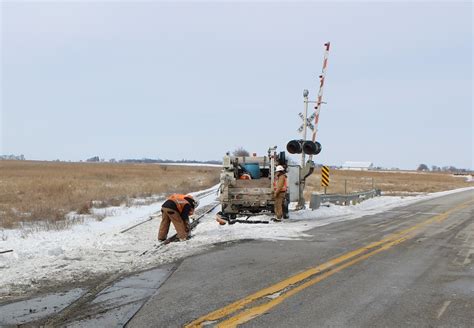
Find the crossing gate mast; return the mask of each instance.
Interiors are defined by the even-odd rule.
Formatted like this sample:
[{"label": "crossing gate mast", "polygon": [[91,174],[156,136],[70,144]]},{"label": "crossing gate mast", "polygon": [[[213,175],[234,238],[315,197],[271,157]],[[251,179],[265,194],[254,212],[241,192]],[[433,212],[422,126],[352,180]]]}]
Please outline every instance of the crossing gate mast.
[{"label": "crossing gate mast", "polygon": [[[317,101],[308,101],[309,92],[305,90],[303,94],[305,107],[304,114],[299,113],[303,123],[298,130],[302,135],[302,139],[289,141],[286,148],[290,154],[302,154],[301,165],[288,165],[285,152],[276,153],[276,146],[268,148],[268,156],[231,156],[227,154],[223,159],[223,168],[221,175],[220,201],[222,206],[221,216],[234,221],[238,215],[253,215],[263,212],[274,212],[273,182],[276,165],[287,165],[288,179],[289,202],[298,202],[298,208],[304,208],[305,204],[303,193],[306,178],[314,171],[315,165],[311,157],[320,153],[321,145],[316,139],[316,135],[322,101],[323,89],[330,43],[325,44],[325,51],[322,72],[320,76],[320,86]],[[315,110],[308,118],[308,103],[316,103]],[[306,140],[307,128],[313,131],[312,140]],[[309,155],[309,160],[305,162],[305,155]],[[314,118],[314,126],[312,122]]]},{"label": "crossing gate mast", "polygon": [[[293,175],[299,175],[299,182],[298,186],[299,192],[297,197],[292,197],[290,192],[290,201],[298,201],[298,207],[303,209],[305,203],[303,193],[306,178],[314,171],[314,163],[312,160],[313,155],[319,154],[322,148],[320,143],[316,139],[318,128],[320,111],[323,103],[323,93],[330,46],[330,41],[324,44],[325,49],[321,74],[319,75],[320,83],[317,100],[315,101],[309,101],[308,98],[309,93],[308,90],[304,90],[303,94],[304,98],[304,116],[301,112],[299,115],[303,121],[303,123],[298,130],[298,132],[302,133],[302,140],[291,140],[287,145],[287,150],[292,154],[302,154],[301,159],[301,166],[297,165],[289,168],[289,171],[294,171]],[[314,111],[310,117],[308,117],[308,103],[315,103]],[[312,138],[311,140],[307,140],[307,129],[313,130]],[[305,155],[309,155],[309,160],[305,162]],[[314,124],[311,122],[314,118]]]}]

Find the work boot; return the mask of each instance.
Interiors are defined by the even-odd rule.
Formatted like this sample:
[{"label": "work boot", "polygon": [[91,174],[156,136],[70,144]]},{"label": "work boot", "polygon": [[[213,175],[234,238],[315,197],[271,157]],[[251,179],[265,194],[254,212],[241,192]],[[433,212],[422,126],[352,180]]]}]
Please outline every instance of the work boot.
[{"label": "work boot", "polygon": [[192,235],[191,237],[191,234],[187,234],[189,235],[185,238],[180,238],[179,241],[186,241],[190,239],[191,239]]},{"label": "work boot", "polygon": [[273,218],[272,221],[277,222],[281,222],[281,219],[277,218]]}]

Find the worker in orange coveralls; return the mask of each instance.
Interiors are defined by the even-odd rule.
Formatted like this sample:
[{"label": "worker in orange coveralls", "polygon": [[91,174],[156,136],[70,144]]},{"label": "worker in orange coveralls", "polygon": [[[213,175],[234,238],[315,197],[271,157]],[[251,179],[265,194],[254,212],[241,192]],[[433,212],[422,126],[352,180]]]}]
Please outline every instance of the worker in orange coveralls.
[{"label": "worker in orange coveralls", "polygon": [[274,182],[274,197],[275,201],[274,206],[274,210],[276,217],[273,221],[279,222],[282,220],[283,214],[283,209],[284,201],[286,196],[287,188],[287,177],[285,173],[285,168],[279,164],[276,168],[276,174]]},{"label": "worker in orange coveralls", "polygon": [[199,204],[198,200],[195,200],[192,195],[177,194],[173,194],[164,202],[161,209],[162,213],[162,219],[159,230],[158,236],[158,240],[162,241],[166,240],[171,222],[173,223],[178,237],[180,241],[184,241],[188,239],[190,230],[189,227],[189,216],[192,215]]}]

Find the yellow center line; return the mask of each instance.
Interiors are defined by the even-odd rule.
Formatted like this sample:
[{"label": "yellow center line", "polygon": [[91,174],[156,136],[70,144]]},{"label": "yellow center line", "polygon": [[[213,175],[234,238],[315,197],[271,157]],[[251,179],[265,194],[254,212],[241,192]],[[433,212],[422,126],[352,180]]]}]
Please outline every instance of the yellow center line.
[{"label": "yellow center line", "polygon": [[281,303],[286,299],[313,285],[342,270],[385,250],[406,240],[406,236],[386,244],[379,248],[334,268],[329,271],[306,282],[290,290],[286,293],[268,302],[251,308],[241,312],[235,316],[228,319],[220,323],[217,327],[222,328],[228,328],[233,327],[251,320],[259,316]]},{"label": "yellow center line", "polygon": [[[319,281],[351,265],[391,247],[406,239],[408,234],[434,222],[442,222],[452,213],[468,206],[473,201],[469,201],[445,212],[430,218],[411,227],[400,231],[378,241],[342,255],[327,262],[294,275],[269,287],[265,288],[239,300],[188,323],[185,327],[202,327],[203,323],[208,322],[217,321],[242,309],[247,305],[265,297],[282,291],[307,279],[353,258],[357,258],[327,272],[322,274],[315,278],[296,287],[267,303],[242,312],[242,314],[247,313],[252,310],[252,313],[247,321],[254,317],[254,309],[262,309],[272,304],[279,304],[282,300]],[[376,247],[381,247],[368,253],[367,252]],[[359,257],[356,256],[367,253]]]}]

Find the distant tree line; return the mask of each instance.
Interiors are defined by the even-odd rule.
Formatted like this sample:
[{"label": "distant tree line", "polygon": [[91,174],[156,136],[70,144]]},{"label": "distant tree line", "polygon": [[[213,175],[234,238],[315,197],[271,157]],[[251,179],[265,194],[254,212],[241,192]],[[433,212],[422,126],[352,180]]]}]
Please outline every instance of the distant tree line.
[{"label": "distant tree line", "polygon": [[0,160],[25,160],[25,158],[23,154],[19,155],[15,155],[11,154],[12,155],[0,155]]},{"label": "distant tree line", "polygon": [[203,161],[193,160],[181,159],[183,160],[153,159],[145,158],[143,159],[126,159],[117,161],[117,162],[132,163],[177,163],[204,164],[222,164],[222,161],[213,160]]},{"label": "distant tree line", "polygon": [[[146,164],[153,163],[175,163],[196,164],[222,164],[222,162],[220,161],[214,160],[202,161],[182,159],[182,160],[155,159],[153,159],[147,158],[144,158],[140,159],[120,159],[122,160],[111,159],[107,162],[114,163],[148,163]],[[86,160],[86,162],[105,162],[105,160],[100,158],[99,156],[95,156]]]},{"label": "distant tree line", "polygon": [[453,166],[445,166],[441,167],[434,165],[431,166],[431,170],[426,164],[419,164],[417,171],[421,171],[430,172],[428,171],[435,172],[441,172],[460,173],[467,173],[465,174],[472,172],[469,169],[457,168]]}]

